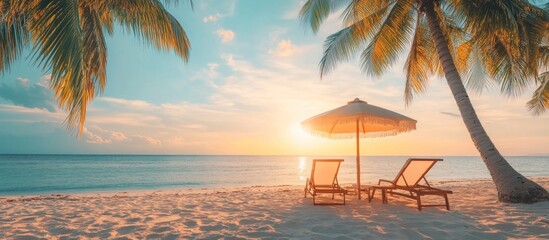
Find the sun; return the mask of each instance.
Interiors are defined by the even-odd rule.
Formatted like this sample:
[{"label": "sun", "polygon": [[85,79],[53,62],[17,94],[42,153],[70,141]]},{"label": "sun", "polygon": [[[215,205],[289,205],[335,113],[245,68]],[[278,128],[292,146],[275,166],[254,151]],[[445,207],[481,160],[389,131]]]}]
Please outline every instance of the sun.
[{"label": "sun", "polygon": [[311,135],[304,130],[303,129],[299,123],[297,123],[292,126],[292,131],[293,137],[296,141],[297,140],[301,141],[310,139]]}]

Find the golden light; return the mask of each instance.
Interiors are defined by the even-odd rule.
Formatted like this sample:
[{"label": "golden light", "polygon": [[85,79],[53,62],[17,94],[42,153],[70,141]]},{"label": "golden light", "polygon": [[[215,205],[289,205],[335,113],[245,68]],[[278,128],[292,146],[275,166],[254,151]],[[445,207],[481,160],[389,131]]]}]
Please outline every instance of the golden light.
[{"label": "golden light", "polygon": [[310,134],[304,131],[299,123],[295,123],[297,124],[294,124],[292,130],[293,136],[295,139],[296,140],[300,141],[310,139]]}]

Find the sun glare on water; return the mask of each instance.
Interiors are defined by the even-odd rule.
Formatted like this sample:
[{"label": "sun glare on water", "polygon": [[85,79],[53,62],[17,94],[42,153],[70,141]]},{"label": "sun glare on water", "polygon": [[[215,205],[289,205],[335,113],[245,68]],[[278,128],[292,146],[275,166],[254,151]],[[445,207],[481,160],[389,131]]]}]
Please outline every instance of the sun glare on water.
[{"label": "sun glare on water", "polygon": [[304,181],[306,177],[306,157],[299,157],[298,163],[298,167],[299,177],[300,181]]}]

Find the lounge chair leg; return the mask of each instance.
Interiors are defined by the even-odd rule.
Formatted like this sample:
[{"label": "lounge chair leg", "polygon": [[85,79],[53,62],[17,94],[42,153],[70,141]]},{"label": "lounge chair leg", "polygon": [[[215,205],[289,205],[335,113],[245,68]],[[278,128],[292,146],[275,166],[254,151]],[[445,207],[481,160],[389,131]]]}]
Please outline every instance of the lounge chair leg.
[{"label": "lounge chair leg", "polygon": [[306,198],[307,193],[309,185],[309,178],[307,178],[306,183],[306,185],[304,189],[304,198]]},{"label": "lounge chair leg", "polygon": [[447,195],[448,194],[444,194],[445,201],[447,210],[449,211],[450,210],[449,203]]},{"label": "lounge chair leg", "polygon": [[421,198],[420,200],[421,196],[422,195],[417,194],[416,199],[417,197],[418,210],[421,211],[422,209],[421,202]]},{"label": "lounge chair leg", "polygon": [[332,199],[335,199],[335,193],[332,193]]},{"label": "lounge chair leg", "polygon": [[315,195],[311,195],[313,196],[313,204],[316,205],[317,205],[315,199]]}]

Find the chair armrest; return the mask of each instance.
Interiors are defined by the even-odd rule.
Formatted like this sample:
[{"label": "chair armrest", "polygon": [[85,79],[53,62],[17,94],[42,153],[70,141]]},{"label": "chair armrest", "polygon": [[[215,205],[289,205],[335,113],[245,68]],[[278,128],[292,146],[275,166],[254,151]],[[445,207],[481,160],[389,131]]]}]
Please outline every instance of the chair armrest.
[{"label": "chair armrest", "polygon": [[395,184],[391,181],[383,179],[380,179],[378,183],[378,185],[381,185],[382,182],[391,183],[389,184],[393,185]]}]

